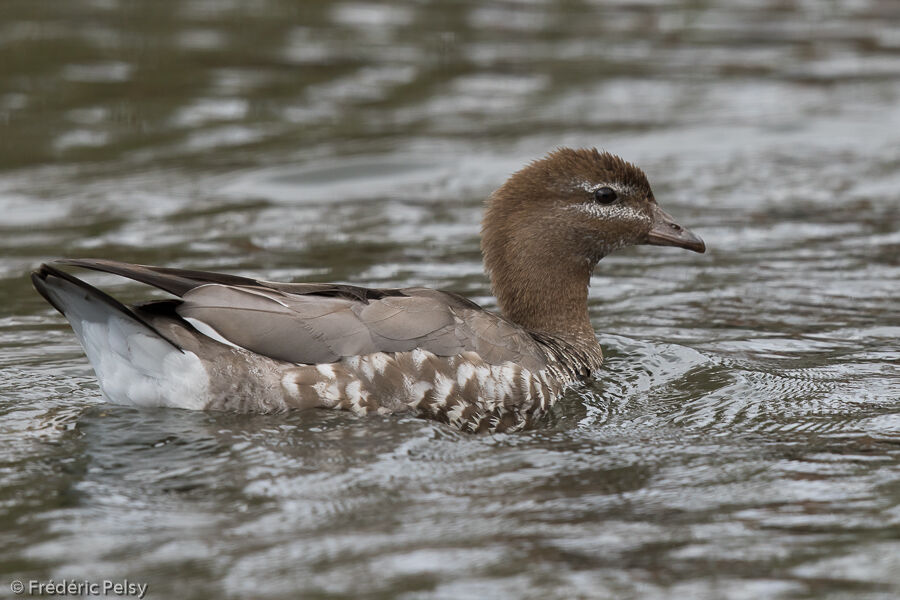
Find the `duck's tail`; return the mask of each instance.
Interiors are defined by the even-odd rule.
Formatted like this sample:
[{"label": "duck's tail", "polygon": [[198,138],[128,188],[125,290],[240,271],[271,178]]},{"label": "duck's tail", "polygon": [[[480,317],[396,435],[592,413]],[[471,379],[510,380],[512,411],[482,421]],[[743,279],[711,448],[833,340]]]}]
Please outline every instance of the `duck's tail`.
[{"label": "duck's tail", "polygon": [[209,379],[201,360],[192,352],[183,349],[163,335],[139,314],[100,290],[77,278],[45,263],[31,275],[36,290],[69,321],[98,378],[102,392],[111,402],[144,406],[167,406],[201,409],[207,403]]}]

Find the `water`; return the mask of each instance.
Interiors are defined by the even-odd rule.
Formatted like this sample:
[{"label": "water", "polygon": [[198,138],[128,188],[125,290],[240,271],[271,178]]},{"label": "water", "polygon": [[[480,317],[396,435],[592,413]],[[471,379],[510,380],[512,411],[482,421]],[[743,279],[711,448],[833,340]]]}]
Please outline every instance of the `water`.
[{"label": "water", "polygon": [[[7,2],[0,8],[0,564],[0,590],[16,580],[123,579],[149,583],[148,598],[895,598],[900,591],[900,115],[900,11],[893,1],[809,2],[796,1],[339,3],[72,0]],[[609,362],[597,384],[569,394],[537,430],[513,435],[466,436],[427,421],[321,412],[255,416],[130,409],[102,403],[94,377],[66,324],[31,288],[26,274],[43,260],[63,256],[94,256],[292,280],[323,280],[382,286],[426,285],[453,290],[493,307],[479,259],[478,228],[482,199],[514,169],[560,144],[601,146],[643,166],[663,207],[707,240],[707,255],[644,246],[604,259],[591,288],[591,315]],[[145,288],[107,276],[89,277],[129,301],[145,298]]]}]

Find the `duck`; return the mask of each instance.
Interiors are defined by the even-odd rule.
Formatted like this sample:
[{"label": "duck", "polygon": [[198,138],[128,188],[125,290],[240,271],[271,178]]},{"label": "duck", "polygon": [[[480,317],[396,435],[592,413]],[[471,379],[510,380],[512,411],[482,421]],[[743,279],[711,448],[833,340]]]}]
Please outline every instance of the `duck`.
[{"label": "duck", "polygon": [[[591,275],[602,257],[627,246],[646,244],[705,252],[705,242],[659,207],[643,170],[604,150],[562,147],[524,166],[487,198],[482,225],[481,251],[499,312],[491,311],[456,293],[420,287],[379,289],[336,283],[280,283],[220,273],[126,263],[107,259],[62,259],[41,265],[31,276],[36,290],[68,320],[98,379],[102,395],[110,402],[135,406],[260,413],[319,408],[348,410],[358,415],[407,414],[442,422],[465,432],[511,432],[533,427],[565,392],[598,376],[604,356],[587,311]],[[121,276],[163,290],[174,297],[127,306],[63,268],[76,267]]]}]

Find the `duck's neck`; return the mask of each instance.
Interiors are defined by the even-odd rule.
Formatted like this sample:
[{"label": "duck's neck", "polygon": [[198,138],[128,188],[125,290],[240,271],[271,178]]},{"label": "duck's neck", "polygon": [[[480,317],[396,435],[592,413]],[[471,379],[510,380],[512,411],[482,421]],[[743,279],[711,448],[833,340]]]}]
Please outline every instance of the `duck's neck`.
[{"label": "duck's neck", "polygon": [[594,264],[587,260],[575,261],[555,261],[552,256],[538,248],[531,250],[519,248],[517,252],[485,253],[486,264],[491,278],[493,292],[505,317],[527,329],[564,338],[572,342],[591,345],[596,345],[596,338],[588,316],[587,301],[589,283]]}]

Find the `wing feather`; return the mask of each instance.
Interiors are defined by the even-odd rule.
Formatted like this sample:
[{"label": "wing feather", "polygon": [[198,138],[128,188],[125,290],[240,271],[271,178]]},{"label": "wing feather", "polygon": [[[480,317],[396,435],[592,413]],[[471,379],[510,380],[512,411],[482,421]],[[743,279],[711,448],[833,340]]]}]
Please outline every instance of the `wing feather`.
[{"label": "wing feather", "polygon": [[292,294],[266,288],[207,284],[188,291],[177,311],[182,317],[196,319],[208,325],[228,341],[251,351],[284,361],[307,364],[334,362],[346,357],[381,352],[402,352],[421,348],[439,356],[449,356],[473,350],[492,365],[512,361],[532,369],[540,369],[545,362],[543,354],[531,336],[520,328],[491,313],[466,307],[454,309],[452,297],[442,303],[440,295],[388,296],[366,302],[316,294]]},{"label": "wing feather", "polygon": [[357,315],[376,335],[395,340],[409,340],[426,337],[433,332],[453,324],[453,317],[446,304],[432,298],[414,297],[387,297],[359,306]]},{"label": "wing feather", "polygon": [[532,370],[543,368],[548,361],[542,347],[528,331],[458,295],[426,288],[374,289],[338,284],[310,283],[276,283],[217,273],[145,266],[97,259],[59,261],[71,265],[118,274],[160,288],[183,298],[175,309],[181,317],[199,320],[231,343],[253,352],[288,362],[310,364],[334,362],[346,357],[381,352],[403,352],[420,348],[439,356],[450,356],[472,350],[490,364],[514,362]]}]

